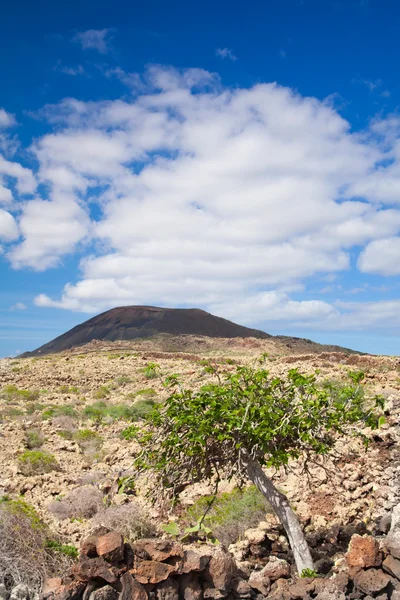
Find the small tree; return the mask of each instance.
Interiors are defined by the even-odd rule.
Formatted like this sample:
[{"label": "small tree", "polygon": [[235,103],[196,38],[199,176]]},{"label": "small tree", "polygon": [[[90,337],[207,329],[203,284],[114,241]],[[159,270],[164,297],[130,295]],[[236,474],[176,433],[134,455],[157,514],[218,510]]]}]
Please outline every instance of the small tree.
[{"label": "small tree", "polygon": [[298,519],[287,498],[264,472],[263,467],[285,467],[290,460],[304,457],[306,463],[326,455],[333,450],[338,436],[351,434],[361,436],[367,441],[360,430],[365,427],[376,427],[379,423],[379,409],[383,409],[383,398],[377,397],[368,400],[360,383],[363,375],[353,373],[351,383],[317,385],[316,376],[301,375],[297,370],[290,370],[286,378],[271,377],[267,370],[248,367],[237,367],[234,373],[221,375],[211,367],[218,380],[197,390],[181,389],[175,376],[168,379],[174,390],[163,406],[158,407],[149,415],[146,428],[129,427],[124,437],[136,437],[143,449],[135,463],[140,470],[150,470],[155,490],[179,491],[186,485],[203,479],[217,481],[222,477],[240,477],[250,479],[270,503],[286,531],[299,574],[306,569],[313,569],[312,557]]}]

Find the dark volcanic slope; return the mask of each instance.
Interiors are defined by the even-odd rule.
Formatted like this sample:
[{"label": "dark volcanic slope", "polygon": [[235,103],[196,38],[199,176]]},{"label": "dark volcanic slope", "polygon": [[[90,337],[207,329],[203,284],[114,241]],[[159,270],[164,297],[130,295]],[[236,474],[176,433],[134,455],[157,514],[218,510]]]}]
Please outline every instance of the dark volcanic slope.
[{"label": "dark volcanic slope", "polygon": [[32,356],[58,352],[88,343],[94,339],[113,341],[120,340],[131,340],[143,337],[150,337],[158,333],[165,333],[177,335],[190,334],[227,338],[244,337],[267,338],[272,337],[263,331],[247,328],[199,309],[175,309],[139,306],[131,306],[112,309],[90,319],[58,337],[34,351],[23,356]]}]

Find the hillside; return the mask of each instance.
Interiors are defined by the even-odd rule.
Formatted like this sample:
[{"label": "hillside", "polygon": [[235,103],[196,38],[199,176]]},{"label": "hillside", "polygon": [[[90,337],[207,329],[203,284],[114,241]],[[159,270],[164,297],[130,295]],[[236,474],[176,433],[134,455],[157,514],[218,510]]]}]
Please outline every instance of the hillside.
[{"label": "hillside", "polygon": [[129,306],[111,309],[86,321],[31,352],[26,352],[22,357],[38,356],[65,351],[84,346],[96,340],[104,343],[111,342],[126,342],[160,338],[165,343],[171,343],[181,349],[187,342],[186,338],[193,336],[201,336],[208,339],[201,342],[208,344],[210,339],[231,340],[237,340],[239,345],[249,338],[256,340],[269,340],[274,342],[273,346],[279,346],[279,349],[290,348],[292,352],[307,352],[318,353],[326,351],[336,351],[353,352],[337,346],[327,346],[299,338],[280,336],[273,336],[263,331],[242,326],[220,317],[215,316],[200,309],[179,309],[138,306]]}]

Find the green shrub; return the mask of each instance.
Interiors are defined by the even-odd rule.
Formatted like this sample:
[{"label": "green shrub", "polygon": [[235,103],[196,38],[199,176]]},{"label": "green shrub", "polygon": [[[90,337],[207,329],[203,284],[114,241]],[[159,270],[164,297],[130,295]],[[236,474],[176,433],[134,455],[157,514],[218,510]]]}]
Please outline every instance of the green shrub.
[{"label": "green shrub", "polygon": [[101,386],[93,395],[95,399],[103,399],[109,397],[110,393],[110,389],[106,386]]},{"label": "green shrub", "polygon": [[7,406],[9,407],[6,407],[0,411],[0,418],[8,418],[12,419],[23,415],[24,411],[16,407],[11,406]]},{"label": "green shrub", "polygon": [[79,391],[78,387],[74,386],[70,386],[64,385],[59,388],[59,392],[65,394],[78,394],[79,392]]},{"label": "green shrub", "polygon": [[55,552],[63,555],[74,560],[78,559],[79,553],[78,549],[75,546],[64,544],[52,539],[46,540],[46,547]]},{"label": "green shrub", "polygon": [[34,390],[34,391],[30,390],[20,389],[13,385],[9,385],[1,390],[0,394],[0,398],[7,402],[20,401],[18,400],[34,401],[39,398],[39,392]]},{"label": "green shrub", "polygon": [[63,416],[78,418],[78,414],[74,406],[70,404],[60,405],[61,406],[53,405],[48,407],[44,410],[41,417],[45,420],[52,418]]},{"label": "green shrub", "polygon": [[34,450],[27,450],[18,457],[19,468],[22,474],[27,476],[44,474],[54,470],[58,470],[59,466],[54,456],[46,451]]},{"label": "green shrub", "polygon": [[87,429],[83,429],[77,431],[73,436],[73,438],[77,443],[80,448],[84,454],[93,454],[97,452],[102,448],[103,444],[103,439],[101,435],[94,431]]},{"label": "green shrub", "polygon": [[128,376],[123,375],[121,376],[120,376],[115,379],[115,383],[120,386],[125,385],[129,383],[131,383],[132,379]]},{"label": "green shrub", "polygon": [[43,445],[44,441],[44,437],[42,431],[39,429],[32,429],[25,432],[25,444],[27,448],[31,450],[34,449],[39,448]]},{"label": "green shrub", "polygon": [[31,402],[27,404],[26,409],[27,414],[30,415],[34,414],[36,412],[42,411],[45,407],[45,405],[41,403],[35,402]]},{"label": "green shrub", "polygon": [[159,373],[159,365],[155,363],[151,362],[146,365],[146,366],[143,370],[144,376],[148,379],[153,379],[157,377]]},{"label": "green shrub", "polygon": [[[245,530],[255,526],[264,519],[267,512],[271,512],[271,507],[254,485],[243,489],[236,488],[231,492],[225,492],[218,495],[212,504],[211,507],[204,520],[205,524],[211,529],[214,536],[222,543],[227,546],[236,541],[242,536]],[[194,504],[187,509],[186,513],[183,517],[183,522],[188,525],[193,525],[201,519],[213,498],[213,496],[205,496],[196,500]]]},{"label": "green shrub", "polygon": [[134,399],[138,396],[140,396],[146,398],[154,398],[156,395],[156,391],[152,388],[147,388],[139,390],[135,392],[131,393],[126,396],[127,399]]}]

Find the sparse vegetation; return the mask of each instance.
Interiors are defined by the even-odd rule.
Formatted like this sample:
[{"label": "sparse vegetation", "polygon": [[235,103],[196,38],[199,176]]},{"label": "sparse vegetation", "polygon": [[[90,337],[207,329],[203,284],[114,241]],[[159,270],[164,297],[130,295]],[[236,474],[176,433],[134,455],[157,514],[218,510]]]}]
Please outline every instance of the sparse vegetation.
[{"label": "sparse vegetation", "polygon": [[145,516],[142,509],[138,503],[134,501],[120,506],[112,506],[100,512],[94,517],[93,522],[94,527],[103,526],[121,533],[127,542],[132,542],[141,538],[152,537],[156,535],[156,529],[152,522]]},{"label": "sparse vegetation", "polygon": [[39,398],[39,392],[30,390],[23,389],[19,389],[13,385],[9,385],[1,390],[0,395],[0,399],[4,400],[5,402],[12,403],[16,401],[23,401],[21,400],[33,402]]},{"label": "sparse vegetation", "polygon": [[193,525],[201,519],[206,512],[204,523],[210,528],[214,537],[226,546],[237,541],[248,528],[254,527],[265,518],[266,512],[272,512],[271,506],[254,485],[243,489],[236,488],[231,492],[220,493],[216,497],[210,496],[204,496],[195,501],[193,505],[188,508],[182,520],[185,524]]},{"label": "sparse vegetation", "polygon": [[62,499],[53,501],[48,508],[49,512],[58,519],[61,520],[75,518],[91,519],[104,505],[103,496],[99,490],[91,484],[73,489]]},{"label": "sparse vegetation", "polygon": [[65,404],[63,405],[56,405],[50,406],[45,409],[42,414],[42,418],[45,420],[52,418],[63,416],[66,416],[78,418],[78,414],[76,410],[74,405],[70,404]]},{"label": "sparse vegetation", "polygon": [[17,457],[19,469],[23,475],[29,476],[36,475],[40,475],[54,470],[58,470],[59,466],[54,456],[48,452],[37,450],[27,450]]},{"label": "sparse vegetation", "polygon": [[40,429],[30,429],[25,432],[25,443],[26,447],[30,450],[39,448],[43,445],[44,441],[44,435]]},{"label": "sparse vegetation", "polygon": [[81,429],[76,432],[73,436],[73,438],[77,443],[81,450],[85,455],[94,457],[100,450],[103,445],[103,437],[95,431],[88,429]]},{"label": "sparse vegetation", "polygon": [[99,399],[100,400],[109,397],[111,392],[110,391],[109,387],[105,386],[101,386],[93,395],[95,399]]},{"label": "sparse vegetation", "polygon": [[67,546],[53,539],[47,527],[41,520],[34,508],[22,500],[14,500],[3,496],[0,500],[0,582],[9,590],[14,586],[21,583],[26,583],[33,592],[40,592],[44,581],[47,576],[53,576],[65,571],[76,555],[71,546]]}]

